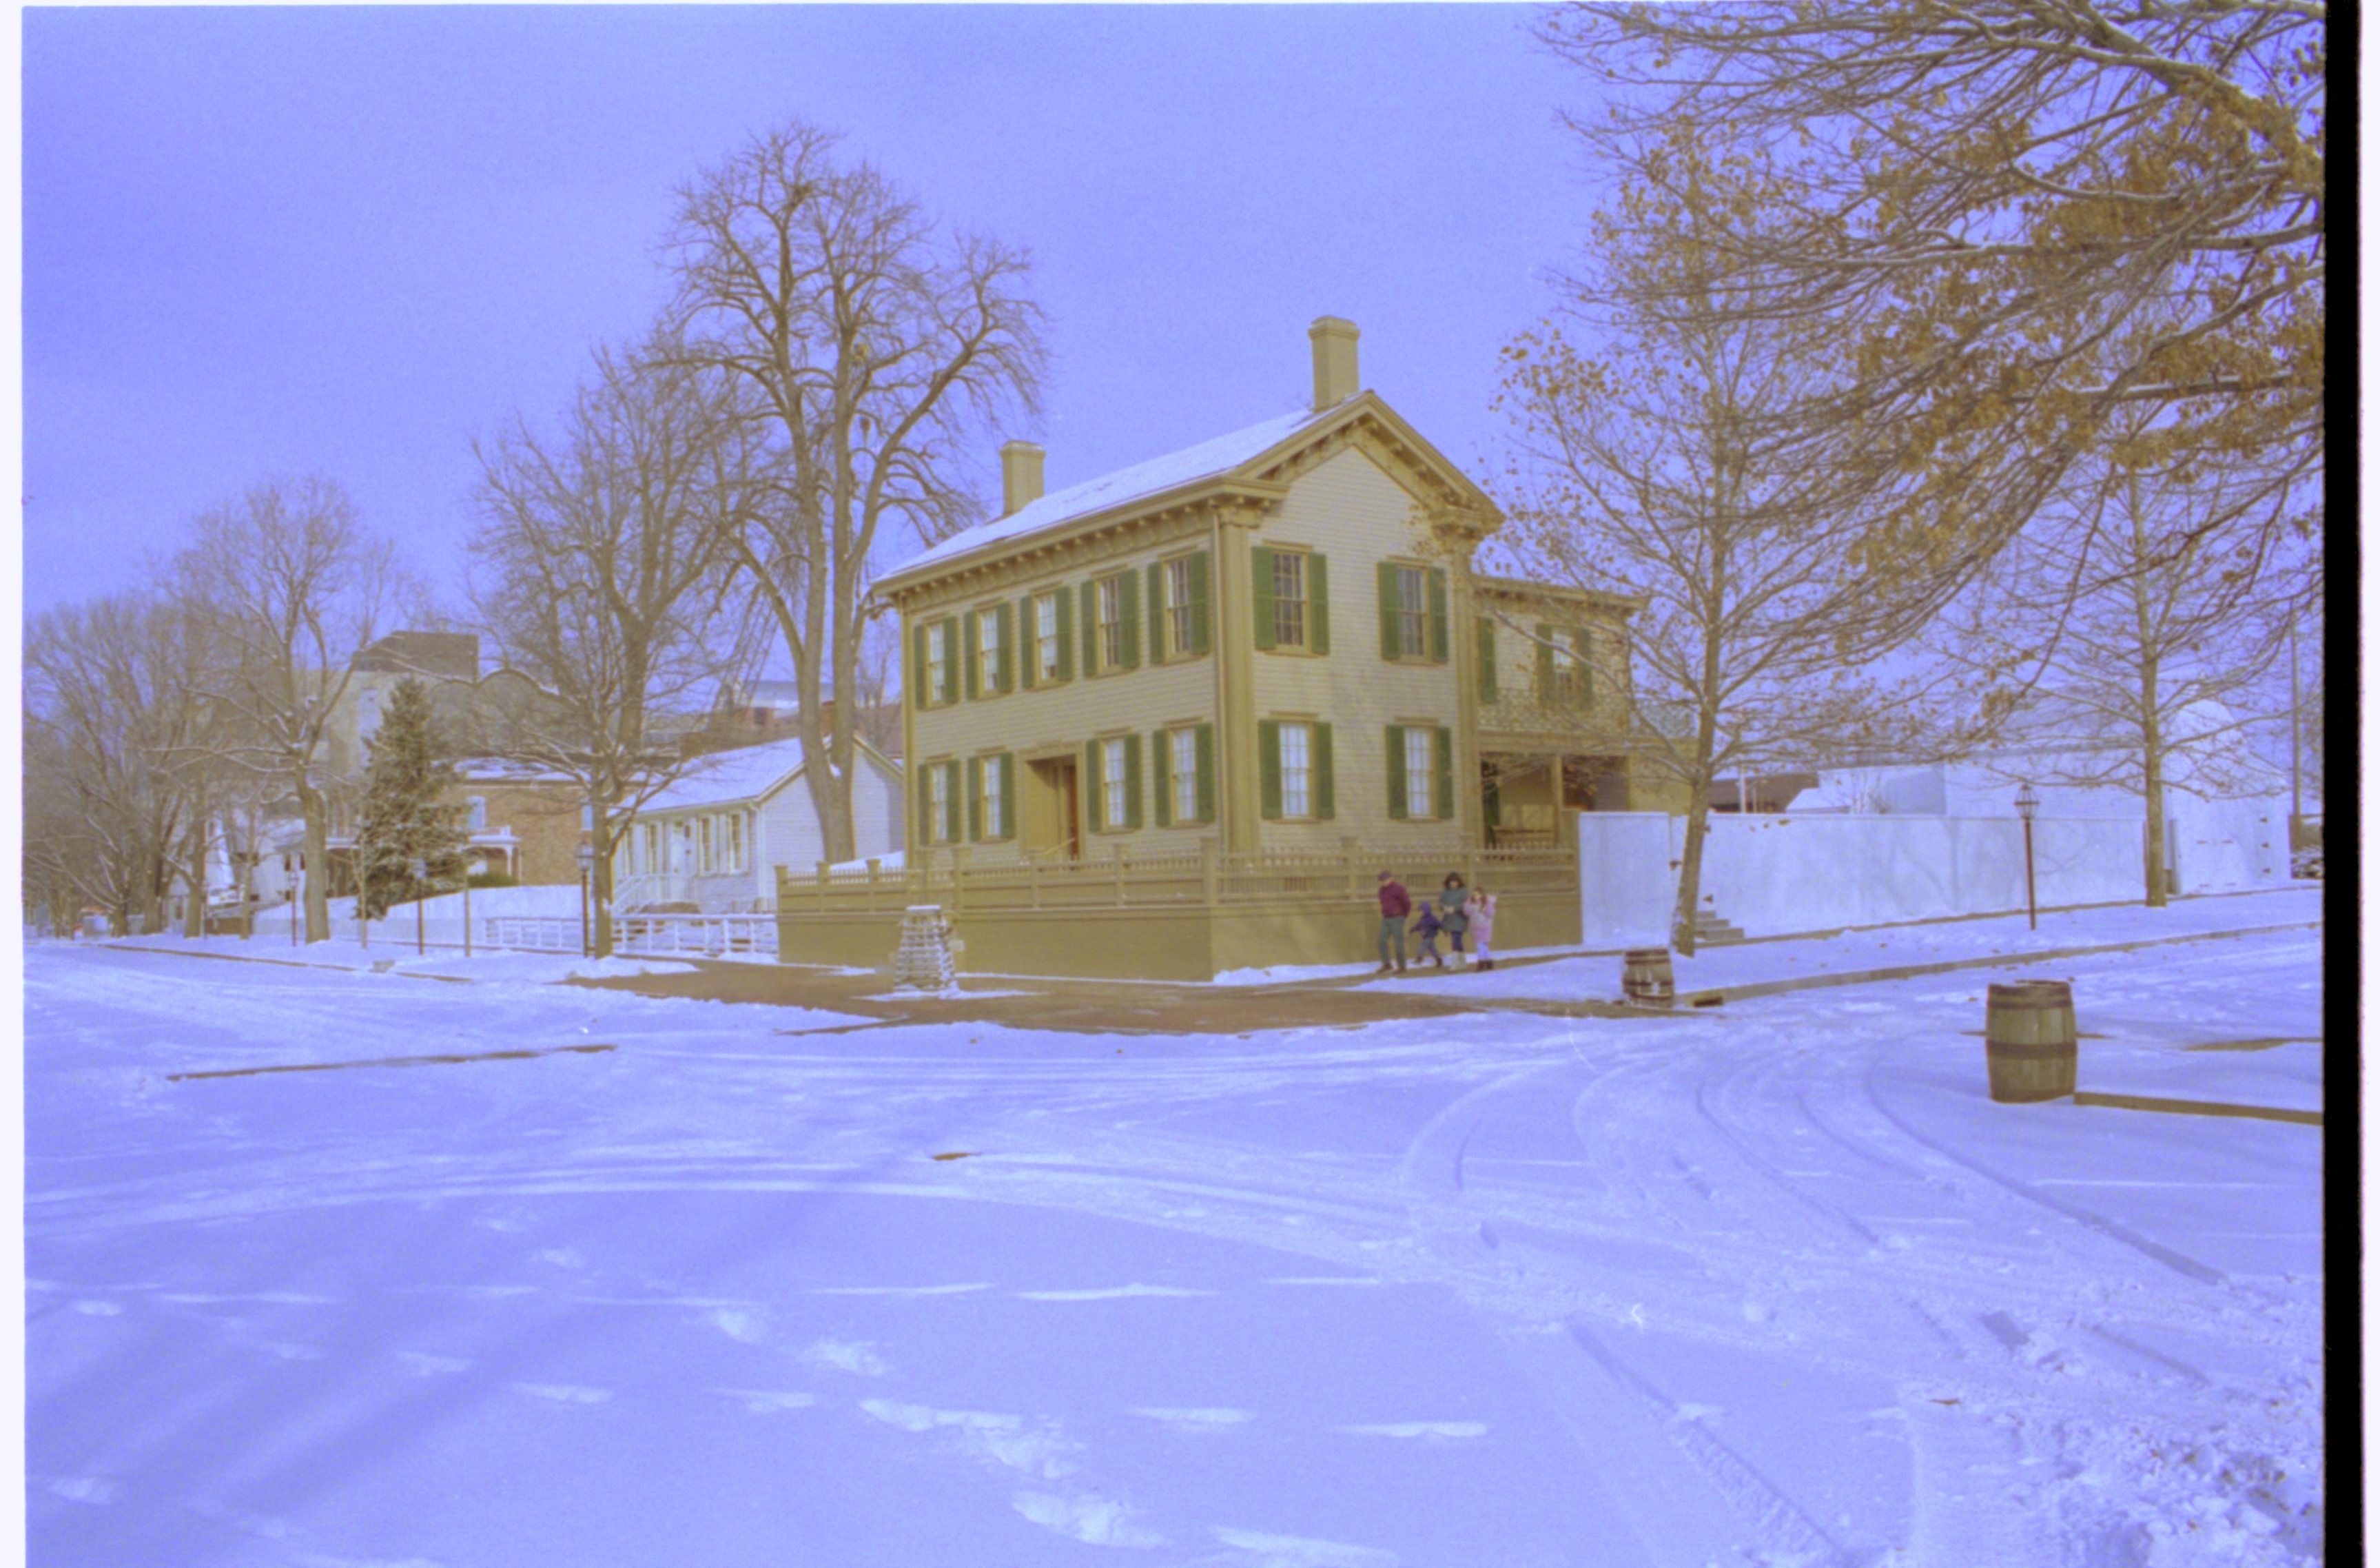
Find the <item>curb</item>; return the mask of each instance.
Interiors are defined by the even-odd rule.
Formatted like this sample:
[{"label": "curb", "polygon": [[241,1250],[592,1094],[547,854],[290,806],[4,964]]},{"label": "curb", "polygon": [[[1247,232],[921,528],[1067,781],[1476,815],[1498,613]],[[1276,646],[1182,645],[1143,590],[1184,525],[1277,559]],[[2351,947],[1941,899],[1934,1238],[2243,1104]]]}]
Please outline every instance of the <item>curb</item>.
[{"label": "curb", "polygon": [[2201,941],[2228,939],[2271,932],[2322,929],[2324,921],[2314,920],[2182,934],[2124,942],[2095,944],[1867,970],[1825,974],[1676,993],[1679,1006],[1706,1006],[1806,990],[1918,978],[1973,969],[2020,967],[2057,959],[2135,951]]},{"label": "curb", "polygon": [[2077,1091],[2071,1098],[2078,1107],[2103,1107],[2180,1114],[2265,1119],[2322,1127],[2323,1112],[2240,1104],[2083,1091]]}]

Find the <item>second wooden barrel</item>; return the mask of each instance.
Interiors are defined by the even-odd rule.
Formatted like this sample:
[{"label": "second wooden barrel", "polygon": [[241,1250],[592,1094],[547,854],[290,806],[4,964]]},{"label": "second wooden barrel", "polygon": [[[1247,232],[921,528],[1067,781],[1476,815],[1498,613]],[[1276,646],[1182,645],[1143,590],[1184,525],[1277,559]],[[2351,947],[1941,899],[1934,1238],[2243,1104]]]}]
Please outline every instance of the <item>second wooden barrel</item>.
[{"label": "second wooden barrel", "polygon": [[2022,1103],[2045,1101],[2070,1096],[2076,1089],[2077,1032],[2070,986],[2063,980],[2033,979],[1988,985],[1985,1030],[1990,1097],[1994,1101]]},{"label": "second wooden barrel", "polygon": [[1623,957],[1623,995],[1628,1002],[1640,1005],[1669,1006],[1675,1003],[1675,983],[1670,954],[1668,948],[1625,950]]}]

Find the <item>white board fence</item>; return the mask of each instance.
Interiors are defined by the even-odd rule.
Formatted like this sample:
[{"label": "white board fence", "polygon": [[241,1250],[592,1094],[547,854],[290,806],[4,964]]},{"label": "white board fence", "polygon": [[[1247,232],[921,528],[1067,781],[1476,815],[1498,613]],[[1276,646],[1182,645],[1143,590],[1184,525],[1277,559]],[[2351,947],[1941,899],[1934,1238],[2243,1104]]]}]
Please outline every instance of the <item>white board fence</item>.
[{"label": "white board fence", "polygon": [[[2017,819],[1916,816],[1755,815],[1711,818],[1701,878],[1704,907],[1752,935],[1772,935],[1951,916],[2022,911],[2026,904],[2023,828]],[[1590,943],[1666,942],[1683,846],[1684,821],[1666,813],[1596,812],[1577,814],[1583,939]],[[2035,894],[2041,907],[2137,901],[2143,897],[2143,824],[2136,819],[2043,818],[2034,823]],[[2200,861],[2216,880],[2185,877],[2184,892],[2271,881],[2270,859],[2246,851],[2208,857]]]}]

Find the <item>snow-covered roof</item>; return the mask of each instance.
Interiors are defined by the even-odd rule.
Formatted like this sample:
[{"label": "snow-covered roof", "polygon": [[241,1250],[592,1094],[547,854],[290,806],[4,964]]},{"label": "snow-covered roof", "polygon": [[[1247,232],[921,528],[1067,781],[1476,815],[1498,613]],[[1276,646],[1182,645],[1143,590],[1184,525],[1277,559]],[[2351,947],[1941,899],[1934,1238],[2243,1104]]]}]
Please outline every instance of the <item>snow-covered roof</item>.
[{"label": "snow-covered roof", "polygon": [[894,569],[900,576],[962,557],[991,544],[1014,541],[1115,506],[1225,474],[1297,435],[1302,430],[1340,411],[1342,404],[1321,410],[1303,408],[1147,462],[1045,495],[1012,514],[958,533]]},{"label": "snow-covered roof", "polygon": [[680,775],[638,808],[641,815],[757,800],[770,795],[798,773],[804,763],[804,748],[798,738],[706,754],[690,762]]}]

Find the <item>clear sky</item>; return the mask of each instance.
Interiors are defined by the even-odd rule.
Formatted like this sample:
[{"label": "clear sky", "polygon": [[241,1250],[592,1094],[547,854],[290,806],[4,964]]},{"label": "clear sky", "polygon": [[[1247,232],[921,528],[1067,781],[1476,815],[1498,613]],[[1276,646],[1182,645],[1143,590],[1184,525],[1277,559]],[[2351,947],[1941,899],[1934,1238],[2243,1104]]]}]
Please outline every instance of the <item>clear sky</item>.
[{"label": "clear sky", "polygon": [[540,422],[562,405],[596,343],[637,336],[663,298],[655,250],[677,185],[755,130],[797,115],[837,129],[940,215],[1031,248],[1055,346],[1047,410],[1039,429],[1053,490],[1301,406],[1311,384],[1305,324],[1328,312],[1360,323],[1363,376],[1455,460],[1476,470],[1496,448],[1496,349],[1549,306],[1545,279],[1584,236],[1589,198],[1575,144],[1555,118],[1589,89],[1527,39],[1524,6],[1400,6],[190,8],[39,9],[22,12],[26,606],[30,610],[130,585],[192,513],[268,473],[328,472],[441,588],[455,588],[475,469],[469,441],[516,409]]}]

